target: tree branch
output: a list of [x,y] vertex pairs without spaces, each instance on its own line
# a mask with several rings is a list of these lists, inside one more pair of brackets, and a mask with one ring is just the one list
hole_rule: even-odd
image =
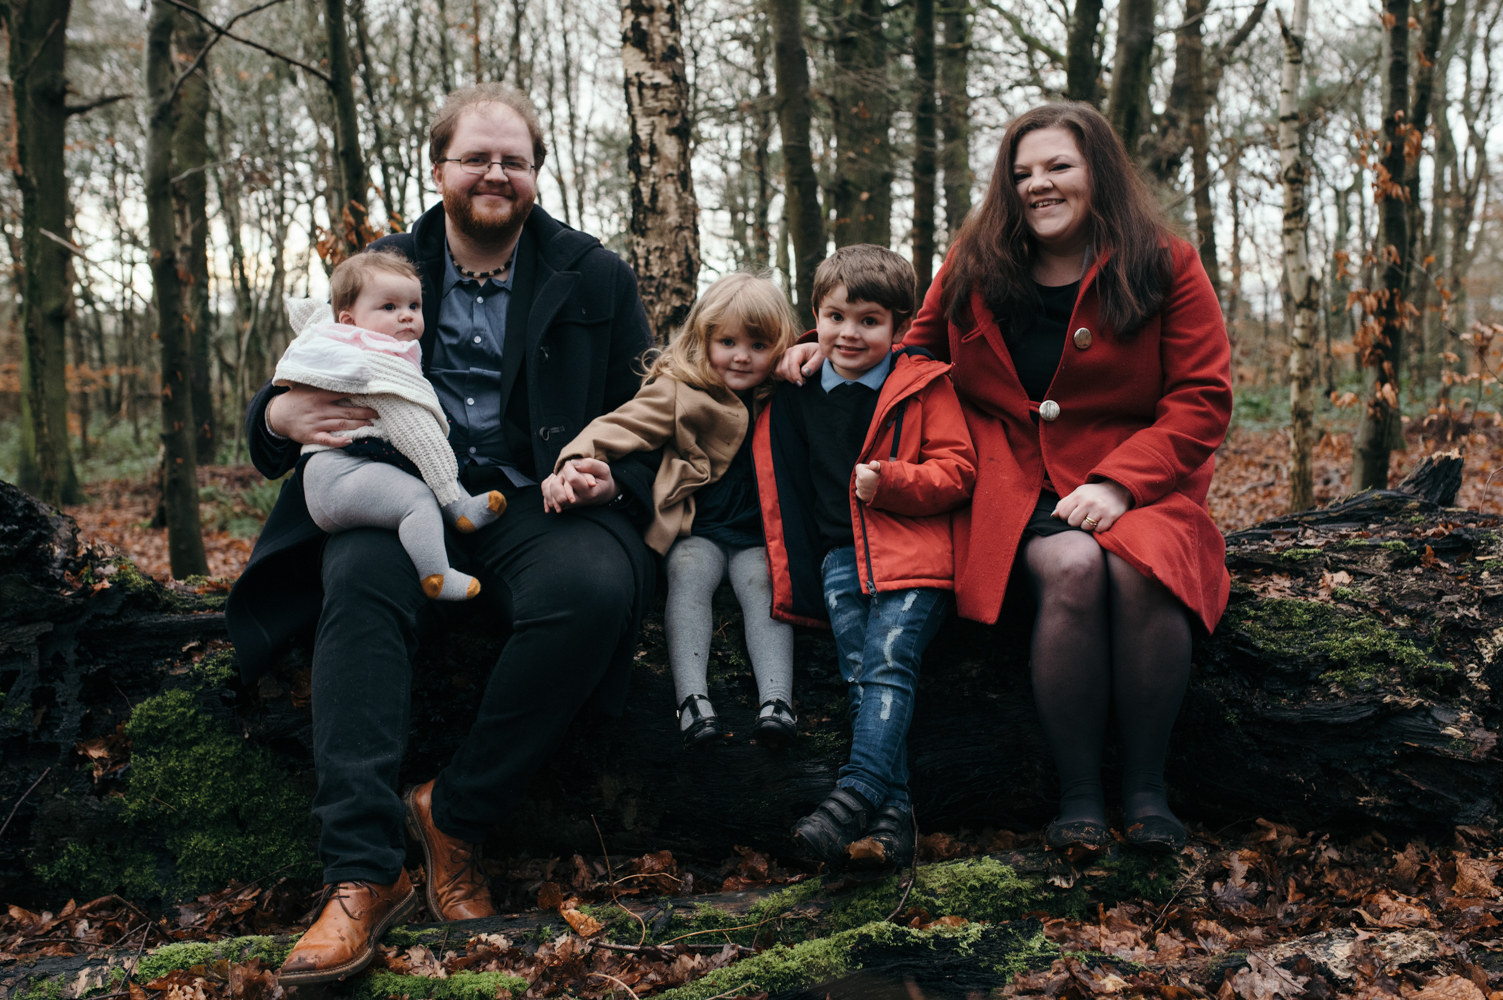
[[126,94],[114,94],[99,97],[82,104],[65,106],[65,112],[70,116],[83,114],[101,107],[130,98],[134,95]]
[[1268,0],[1258,0],[1257,4],[1231,38],[1224,44],[1216,47],[1215,54],[1216,74],[1219,78],[1220,73],[1229,62],[1235,52],[1248,38],[1261,20],[1266,10]]
[[198,69],[209,50],[220,37],[228,37],[314,75],[330,86],[334,83],[328,74],[310,65],[260,43],[235,34],[228,29],[239,19],[283,1],[272,0],[238,14],[226,26],[220,26],[194,7],[179,0],[163,0],[167,3],[192,15],[216,32],[216,37],[209,42],[185,71],[178,77],[166,98],[169,102],[174,98],[186,78]]
[[1066,66],[1066,56],[1058,50],[1027,30],[1018,16],[1004,9],[994,0],[982,0],[983,4],[1008,22],[1017,36],[1029,48],[1042,54],[1060,67]]

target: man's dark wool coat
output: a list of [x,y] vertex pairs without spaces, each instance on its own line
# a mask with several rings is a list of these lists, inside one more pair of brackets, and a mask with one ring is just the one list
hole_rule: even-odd
[[[535,206],[528,215],[518,247],[503,350],[504,378],[514,379],[519,368],[525,372],[534,466],[541,476],[552,470],[561,448],[593,419],[631,399],[641,384],[636,361],[651,345],[651,335],[632,269],[593,237],[566,227]],[[273,479],[293,470],[226,605],[227,626],[245,682],[253,684],[294,637],[315,627],[322,607],[321,554],[326,535],[312,521],[304,500],[299,444],[271,437],[264,422],[267,405],[282,390],[268,382],[251,401],[246,416],[251,459],[262,474]],[[652,513],[652,485],[661,456],[653,452],[613,465],[613,473],[633,502],[627,507],[634,524],[617,512],[591,507],[560,514],[594,518],[618,538],[633,564],[637,585],[632,627],[614,652],[611,667],[589,707],[616,714],[623,704],[637,640],[637,624],[651,602],[656,570],[639,532]],[[420,217],[410,233],[387,236],[371,247],[399,251],[414,262],[421,276],[425,330],[421,344],[425,371],[438,334],[440,298],[446,255],[444,212],[439,204]],[[504,413],[511,386],[505,385],[500,401]]]

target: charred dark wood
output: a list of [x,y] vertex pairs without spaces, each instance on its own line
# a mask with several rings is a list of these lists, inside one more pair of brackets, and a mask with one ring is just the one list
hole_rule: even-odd
[[[1498,744],[1503,684],[1503,525],[1497,517],[1445,507],[1413,492],[1375,491],[1228,535],[1228,563],[1234,579],[1232,602],[1216,634],[1196,641],[1195,671],[1169,758],[1171,801],[1184,818],[1211,826],[1262,816],[1302,827],[1330,825],[1424,828],[1496,822],[1503,786]],[[710,669],[711,699],[737,735],[709,752],[686,753],[679,739],[660,613],[648,618],[625,717],[579,720],[493,840],[495,856],[597,854],[602,836],[611,854],[671,850],[685,865],[711,868],[742,844],[787,857],[790,823],[829,792],[849,749],[844,692],[828,632],[800,631],[796,641],[799,740],[779,754],[748,742],[758,700],[733,597],[719,596]],[[54,772],[22,805],[0,845],[0,889],[17,902],[49,900],[60,890],[37,882],[34,858],[106,820],[88,806],[129,785],[130,769],[95,783],[74,748],[76,742],[110,734],[141,700],[185,683],[189,661],[225,638],[216,598],[154,584],[125,563],[79,543],[71,522],[0,483],[0,803],[6,811],[48,765]],[[909,748],[915,806],[923,830],[1035,828],[1054,814],[1056,777],[1033,711],[1027,666],[1031,608],[1020,598],[994,628],[952,620],[927,655]],[[414,680],[412,734],[401,780],[425,781],[446,764],[473,719],[473,704],[504,641],[478,613],[425,645]],[[301,790],[312,786],[307,647],[289,652],[272,676],[248,690],[232,677],[195,689],[199,706],[276,757]],[[1427,482],[1453,479],[1454,466],[1437,460]],[[1115,749],[1108,746],[1107,789],[1115,786]]]

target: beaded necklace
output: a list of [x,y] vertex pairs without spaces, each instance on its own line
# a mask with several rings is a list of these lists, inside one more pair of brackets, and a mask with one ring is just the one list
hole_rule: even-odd
[[455,259],[451,250],[450,255],[451,261],[456,270],[462,277],[479,281],[483,281],[504,273],[510,268],[513,259],[510,259],[499,267],[488,271],[478,272],[467,270]]

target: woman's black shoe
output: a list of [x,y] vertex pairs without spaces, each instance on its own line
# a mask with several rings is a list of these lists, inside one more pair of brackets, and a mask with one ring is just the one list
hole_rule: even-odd
[[813,812],[796,823],[792,832],[794,841],[803,852],[814,859],[831,863],[839,863],[846,860],[846,850],[849,844],[863,835],[874,812],[872,804],[859,793],[846,788],[836,788]]
[[1148,815],[1131,823],[1126,832],[1126,839],[1131,844],[1152,850],[1176,853],[1185,847],[1187,839],[1187,829],[1176,820],[1158,815]]
[[[685,749],[694,749],[721,742],[729,735],[724,729],[718,716],[714,714],[708,698],[703,695],[690,695],[680,704],[678,711]],[[701,712],[699,705],[700,700],[712,709],[709,714]],[[688,726],[683,725],[686,715],[693,720]]]
[[[791,744],[796,736],[796,718],[792,709],[788,704],[780,699],[774,699],[762,703],[759,709],[759,715],[751,736],[759,745],[774,749],[781,749]],[[767,714],[762,714],[771,705],[774,711]]]
[[1089,820],[1085,820],[1063,823],[1057,818],[1048,823],[1044,829],[1044,838],[1046,846],[1052,850],[1063,851],[1075,848],[1083,848],[1089,850],[1099,850],[1107,846],[1111,841],[1110,832],[1104,824]]
[[881,858],[869,855],[859,860],[865,865],[873,867],[907,867],[913,863],[916,840],[916,829],[910,805],[889,802],[878,811],[866,831],[865,841],[874,841],[881,849]]

